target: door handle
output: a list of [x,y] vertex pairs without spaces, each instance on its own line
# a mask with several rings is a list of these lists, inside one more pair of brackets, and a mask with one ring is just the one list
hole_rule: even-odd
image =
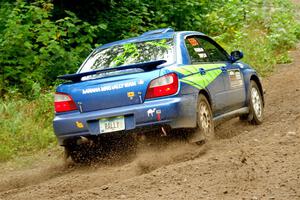
[[227,67],[226,66],[223,66],[219,68],[223,71],[221,72],[226,72],[227,71]]
[[199,72],[201,75],[205,75],[206,73],[205,69],[201,68],[199,68]]

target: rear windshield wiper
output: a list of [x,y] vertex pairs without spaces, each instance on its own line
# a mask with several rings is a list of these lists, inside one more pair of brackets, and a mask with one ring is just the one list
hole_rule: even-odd
[[105,72],[112,72],[122,70],[130,69],[135,68],[139,68],[144,70],[145,71],[150,71],[157,68],[157,66],[167,62],[166,60],[156,60],[158,61],[153,61],[141,63],[134,64],[128,65],[112,68],[103,69],[86,72],[80,73],[70,74],[59,76],[56,78],[66,80],[70,80],[73,82],[80,82],[82,77],[88,76],[90,75],[99,74]]

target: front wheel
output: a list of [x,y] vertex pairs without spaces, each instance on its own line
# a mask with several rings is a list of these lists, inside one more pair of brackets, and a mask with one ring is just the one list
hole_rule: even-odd
[[202,94],[200,94],[199,97],[197,108],[197,127],[198,127],[196,131],[192,136],[190,140],[193,143],[201,143],[204,141],[211,140],[214,136],[214,130],[213,115],[211,107],[206,97]]
[[256,83],[257,82],[252,81],[250,82],[250,86],[249,93],[250,91],[249,108],[249,113],[250,123],[258,125],[262,123],[263,121],[263,109],[264,105],[263,104],[262,95]]

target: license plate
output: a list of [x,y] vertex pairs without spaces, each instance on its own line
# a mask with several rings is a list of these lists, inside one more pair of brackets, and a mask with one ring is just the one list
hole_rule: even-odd
[[125,128],[125,121],[124,116],[118,116],[120,117],[104,118],[99,120],[99,123],[100,133],[105,133],[118,131],[126,129]]

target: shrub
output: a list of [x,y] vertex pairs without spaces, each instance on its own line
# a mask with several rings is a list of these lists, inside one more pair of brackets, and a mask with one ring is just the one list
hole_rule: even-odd
[[50,146],[56,144],[56,140],[52,130],[53,108],[53,97],[52,92],[48,93],[40,94],[39,97],[34,100],[27,100],[21,97],[22,95],[11,89],[4,99],[0,100],[0,125],[1,129],[0,138],[0,161],[4,161],[18,155],[24,155],[29,154]]
[[39,1],[29,4],[23,1],[18,1],[8,16],[4,29],[1,34],[0,45],[0,65],[3,71],[5,88],[2,85],[2,90],[9,87],[16,87],[26,94],[30,92],[36,82],[43,88],[52,85],[58,74],[75,72],[78,67],[90,51],[92,47],[93,40],[97,31],[100,27],[91,25],[78,19],[75,14],[67,11],[67,17],[54,21],[51,20],[51,12],[53,8],[53,4],[46,2]]

